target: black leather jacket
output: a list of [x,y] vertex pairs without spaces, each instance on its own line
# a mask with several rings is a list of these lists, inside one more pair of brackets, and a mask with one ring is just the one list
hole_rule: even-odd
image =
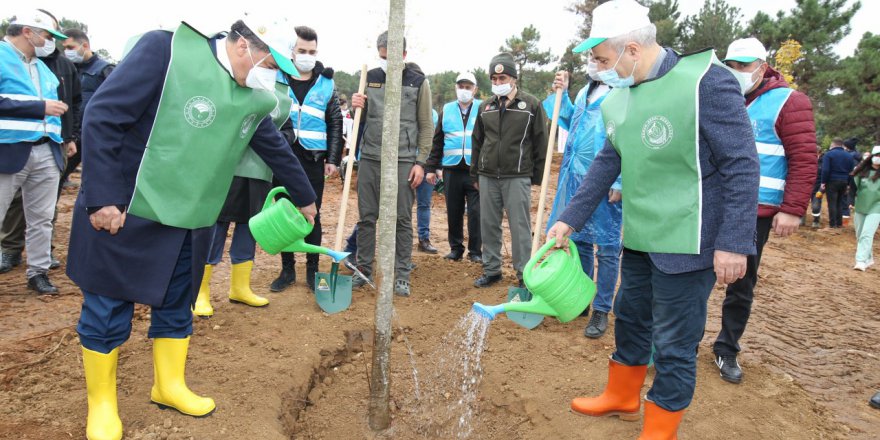
[[[280,130],[298,158],[318,162],[324,161],[339,166],[341,161],[341,156],[343,145],[343,118],[339,105],[337,90],[335,88],[325,111],[325,120],[327,127],[327,151],[321,151],[307,150],[301,146],[295,134],[291,120],[286,121]],[[322,63],[317,62],[309,86],[313,86],[320,75],[332,80],[334,73],[333,69],[324,67]],[[293,77],[287,76],[288,83],[292,85]]]
[[[61,116],[62,124],[62,137],[65,142],[74,141],[77,145],[80,149],[81,125],[81,119],[77,116],[81,113],[82,95],[80,77],[75,65],[65,57],[61,51],[56,50],[49,56],[41,59],[57,77],[59,81],[58,94],[59,100],[68,105],[68,111]],[[61,151],[67,151],[63,147]]]

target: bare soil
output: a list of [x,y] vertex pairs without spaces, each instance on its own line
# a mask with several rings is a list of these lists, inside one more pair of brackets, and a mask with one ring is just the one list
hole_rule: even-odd
[[[129,439],[268,439],[423,438],[422,421],[429,418],[413,398],[413,373],[405,342],[413,347],[416,366],[424,370],[441,339],[470,308],[472,302],[500,303],[514,279],[507,255],[506,282],[481,291],[471,285],[482,269],[476,263],[443,261],[447,248],[444,198],[435,194],[431,237],[441,253],[431,256],[414,251],[413,296],[395,299],[396,313],[392,384],[394,418],[391,430],[374,434],[366,424],[370,346],[376,293],[369,288],[355,291],[352,309],[335,315],[322,314],[301,279],[284,293],[268,293],[268,285],[278,272],[279,259],[259,252],[252,280],[253,290],[270,298],[271,304],[262,310],[228,303],[229,260],[218,266],[211,283],[215,317],[196,320],[187,369],[190,388],[217,400],[217,411],[209,417],[197,419],[158,409],[148,401],[152,377],[151,345],[146,336],[149,308],[137,307],[131,339],[122,346],[118,374],[119,409]],[[880,437],[880,413],[865,402],[880,386],[880,270],[874,268],[865,273],[852,270],[855,241],[853,231],[812,230],[804,227],[790,239],[771,238],[764,254],[753,314],[742,344],[743,383],[735,386],[721,381],[711,358],[711,343],[720,326],[721,286],[712,294],[706,336],[700,348],[697,394],[680,427],[681,439],[872,439]],[[614,348],[613,330],[597,341],[582,336],[585,317],[564,325],[550,318],[530,332],[501,317],[490,326],[473,438],[636,438],[641,424],[579,417],[568,412],[570,398],[601,392],[606,379],[607,359]],[[0,276],[0,439],[53,439],[84,438],[86,414],[86,393],[75,326],[81,302],[79,290],[58,270],[50,274],[63,293],[56,297],[38,297],[26,289],[23,266]],[[333,178],[325,189],[324,245],[333,244],[341,183]],[[74,190],[65,190],[60,203],[55,251],[64,261]],[[356,219],[356,206],[352,197],[346,222],[348,232]],[[298,274],[305,275],[304,258],[297,259]]]

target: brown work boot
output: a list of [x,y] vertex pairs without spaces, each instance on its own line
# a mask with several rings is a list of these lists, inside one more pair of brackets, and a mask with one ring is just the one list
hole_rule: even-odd
[[646,400],[645,405],[645,419],[642,431],[637,440],[677,440],[677,434],[678,428],[685,410],[670,412],[658,406],[653,402]]
[[616,416],[625,421],[637,421],[639,417],[639,412],[641,401],[640,392],[647,373],[647,366],[626,366],[613,360],[609,360],[608,382],[605,389],[599,397],[584,397],[572,399],[571,410],[576,413],[595,417]]

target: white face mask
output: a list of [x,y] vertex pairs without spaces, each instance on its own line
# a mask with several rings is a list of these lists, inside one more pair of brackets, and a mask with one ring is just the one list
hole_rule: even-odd
[[381,59],[380,57],[379,62],[379,66],[383,71],[387,73],[387,69],[388,65],[387,59]]
[[472,90],[456,88],[457,99],[461,103],[466,104],[470,103],[473,99],[474,94]]
[[64,52],[65,57],[74,63],[78,64],[83,62],[84,58],[84,54],[80,54],[79,50],[66,49]]
[[248,46],[248,54],[254,67],[249,71],[246,77],[245,83],[247,87],[258,90],[262,90],[274,93],[277,74],[277,70],[258,66],[271,55],[264,56],[259,62],[255,62],[250,50]]
[[492,93],[500,97],[509,95],[512,90],[512,85],[508,82],[509,83],[494,85],[492,87]]
[[316,55],[302,54],[295,54],[294,64],[299,71],[303,73],[311,72],[314,68],[316,64],[317,60]]
[[739,83],[741,90],[742,94],[744,95],[757,83],[759,79],[753,79],[754,73],[760,69],[760,65],[756,69],[750,72],[741,72],[734,69],[730,67],[726,67],[735,77]]
[[600,79],[598,73],[598,66],[595,62],[591,61],[587,63],[587,72],[590,78],[594,81],[600,81]]
[[44,38],[44,43],[42,46],[38,46],[28,40],[35,48],[35,55],[40,58],[44,58],[50,56],[56,49],[54,41],[49,39]]
[[880,165],[880,156],[873,156],[871,160],[873,165]]

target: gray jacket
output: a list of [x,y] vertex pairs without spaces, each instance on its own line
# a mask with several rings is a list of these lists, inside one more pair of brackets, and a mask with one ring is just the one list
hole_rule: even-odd
[[[753,132],[738,83],[732,75],[720,66],[712,65],[701,81],[699,88],[699,157],[702,174],[702,210],[701,251],[699,255],[650,253],[651,261],[664,273],[679,274],[713,267],[714,251],[719,250],[751,256],[756,252],[755,240],[757,211],[757,200],[760,172]],[[611,144],[608,140],[593,163],[574,197],[558,220],[580,231],[621,171],[621,158]],[[659,68],[658,77],[665,75],[678,63],[680,56],[670,49],[665,49],[667,53]],[[626,187],[622,196],[626,197]]]

